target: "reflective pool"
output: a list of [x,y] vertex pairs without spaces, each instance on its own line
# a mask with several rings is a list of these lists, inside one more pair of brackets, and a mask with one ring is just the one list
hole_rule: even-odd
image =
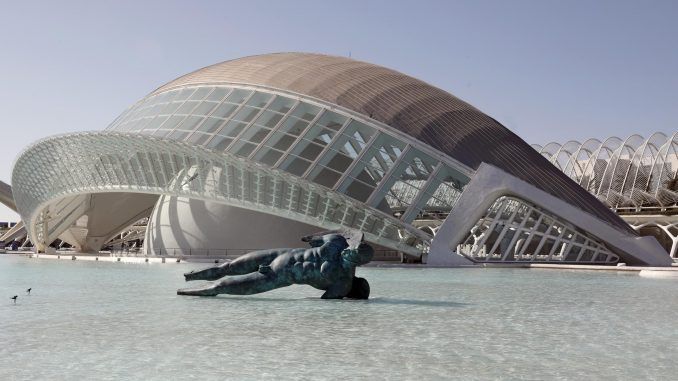
[[[47,379],[115,380],[232,379],[579,379],[674,379],[678,371],[678,321],[678,279],[645,279],[634,274],[536,269],[437,269],[365,268],[358,271],[372,283],[372,298],[368,301],[326,301],[318,299],[322,292],[298,285],[254,297],[177,297],[174,290],[185,285],[180,274],[201,264],[136,264],[28,259],[0,255],[0,380]],[[16,305],[8,298],[19,295]],[[23,290],[33,287],[30,297]]]

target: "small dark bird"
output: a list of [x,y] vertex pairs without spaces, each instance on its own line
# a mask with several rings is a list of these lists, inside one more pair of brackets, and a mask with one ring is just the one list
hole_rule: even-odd
[[15,305],[16,303],[16,299],[19,297],[16,295],[10,298],[13,299]]
[[29,288],[26,290],[28,295],[30,295],[32,288]]

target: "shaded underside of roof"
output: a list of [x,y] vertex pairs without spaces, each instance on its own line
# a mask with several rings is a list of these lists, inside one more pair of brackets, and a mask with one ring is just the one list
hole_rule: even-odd
[[178,86],[208,83],[239,83],[271,87],[308,96],[341,106],[395,128],[475,169],[483,162],[496,166],[517,177],[598,217],[625,232],[637,234],[613,212],[560,171],[519,137],[495,120],[457,97],[417,79],[383,67],[342,57],[305,53],[277,53],[241,58],[216,64],[185,75],[155,90],[153,94]]

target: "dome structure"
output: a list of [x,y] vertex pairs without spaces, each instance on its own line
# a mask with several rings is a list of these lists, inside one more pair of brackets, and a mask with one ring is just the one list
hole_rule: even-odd
[[[97,250],[122,228],[144,216],[169,215],[172,210],[185,210],[170,221],[151,221],[147,235],[152,234],[156,245],[168,240],[182,242],[175,234],[201,236],[206,245],[234,249],[239,234],[204,234],[195,230],[204,215],[177,205],[193,200],[229,206],[211,222],[227,231],[230,225],[243,222],[243,209],[252,221],[264,221],[267,215],[282,219],[280,230],[359,228],[372,243],[414,256],[423,256],[436,263],[517,262],[615,263],[621,259],[629,263],[665,265],[670,262],[659,246],[641,237],[609,209],[504,126],[467,103],[442,90],[414,78],[383,67],[346,58],[306,53],[278,53],[235,59],[201,69],[163,85],[125,111],[104,132],[78,133],[48,138],[32,145],[18,158],[13,175],[17,204],[33,241],[43,246],[60,236],[83,250]],[[122,205],[113,212],[109,206],[117,202]]]

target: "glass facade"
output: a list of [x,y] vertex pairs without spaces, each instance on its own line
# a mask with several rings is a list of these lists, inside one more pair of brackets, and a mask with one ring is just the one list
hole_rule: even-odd
[[288,96],[265,91],[231,86],[200,86],[175,89],[148,97],[125,112],[108,129],[113,131],[130,132],[187,142],[252,160],[334,190],[409,222],[428,209],[447,212],[452,208],[468,179],[461,171],[424,152],[418,144],[406,141],[378,127],[357,119],[352,115]]

